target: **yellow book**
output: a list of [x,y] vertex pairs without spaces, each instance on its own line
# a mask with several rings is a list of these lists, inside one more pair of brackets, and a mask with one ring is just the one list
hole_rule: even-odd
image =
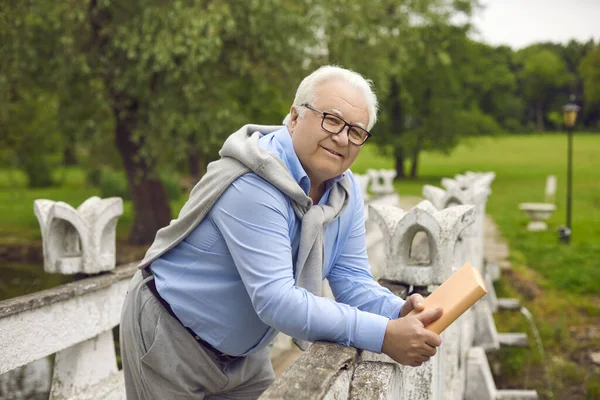
[[[453,274],[428,296],[424,299],[425,310],[432,310],[438,307],[443,308],[443,315],[437,320],[426,327],[429,330],[438,334],[442,332],[453,322],[487,293],[487,288],[481,275],[477,269],[467,262]],[[407,315],[414,315],[418,313],[414,310]]]

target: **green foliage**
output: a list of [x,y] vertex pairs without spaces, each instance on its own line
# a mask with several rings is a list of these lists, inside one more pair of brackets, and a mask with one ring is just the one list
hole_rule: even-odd
[[[287,112],[300,79],[321,63],[337,63],[356,70],[373,79],[382,107],[373,140],[405,164],[410,160],[415,167],[421,151],[434,150],[446,153],[469,136],[494,134],[500,128],[514,132],[530,131],[537,124],[549,121],[558,128],[557,113],[571,91],[579,96],[584,81],[587,103],[581,121],[587,128],[598,125],[600,112],[593,102],[598,64],[590,51],[595,43],[540,44],[516,53],[506,46],[494,47],[469,39],[471,14],[479,7],[476,0],[377,0],[233,1],[132,0],[125,3],[107,0],[40,2],[5,0],[0,6],[0,165],[29,171],[29,183],[46,186],[65,148],[75,148],[81,167],[91,170],[133,168],[144,170],[126,176],[158,177],[158,171],[188,169],[189,160],[199,159],[202,167],[215,156],[226,135],[247,123],[278,124]],[[97,172],[89,184],[99,184]],[[125,152],[123,143],[133,144]],[[174,183],[167,190],[175,194]]]
[[4,113],[0,113],[0,165],[17,167],[26,172],[30,187],[47,187],[52,185],[52,170],[57,166],[59,161],[54,155],[62,148],[56,120],[57,108],[58,103],[55,96],[41,90],[31,90],[17,93],[13,91],[12,97],[18,97],[19,101],[5,104],[6,108]]
[[563,116],[560,112],[556,111],[552,111],[547,114],[547,118],[551,123],[555,129],[561,129],[564,124],[563,120]]
[[583,77],[585,98],[590,102],[597,105],[600,101],[600,43],[595,48],[588,53],[586,57],[582,60],[579,68],[580,72]]
[[519,75],[522,82],[524,94],[529,98],[537,101],[549,95],[553,89],[559,88],[569,83],[572,78],[567,72],[565,63],[558,55],[553,52],[534,45],[517,52],[516,59],[521,63],[521,70]]
[[574,81],[575,77],[569,73],[565,63],[557,52],[546,48],[540,45],[532,45],[516,53],[515,57],[519,66],[519,70],[518,74],[523,92],[536,116],[536,127],[538,131],[544,130],[544,123],[546,113],[551,111],[550,107],[557,93],[566,88]]
[[101,181],[102,177],[102,170],[98,168],[91,168],[87,170],[86,177],[86,183],[91,186],[100,186]]
[[595,371],[589,379],[588,379],[586,387],[587,395],[587,399],[596,399],[600,398],[600,373]]
[[109,170],[105,170],[101,172],[99,183],[100,196],[101,198],[114,197],[120,197],[126,200],[131,200],[131,195],[126,177],[124,172],[118,172]]
[[181,199],[183,192],[182,188],[179,183],[177,176],[173,174],[167,175],[169,174],[162,174],[161,179],[165,188],[167,194],[167,198],[171,201],[177,201]]
[[[99,174],[98,188],[100,191],[100,195],[102,198],[109,197],[120,197],[126,200],[131,200],[131,195],[128,182],[124,172],[106,169],[96,173],[95,171],[94,175]],[[167,194],[167,198],[171,201],[177,201],[181,199],[182,195],[182,189],[175,174],[163,174],[161,178]]]

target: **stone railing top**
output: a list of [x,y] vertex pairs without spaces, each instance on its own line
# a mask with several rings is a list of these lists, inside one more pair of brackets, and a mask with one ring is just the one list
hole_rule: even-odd
[[[447,208],[440,210],[436,209],[431,202],[424,200],[408,212],[396,207],[377,205],[369,205],[369,218],[378,224],[384,237],[386,261],[381,270],[381,279],[417,286],[439,285],[452,274],[455,247],[460,235],[464,229],[475,221],[473,205],[465,205]],[[412,243],[418,232],[425,232],[428,238],[429,254],[429,262],[425,265],[420,264],[411,254]]]
[[[461,188],[465,189],[471,186],[475,183],[480,183],[485,185],[489,187],[495,178],[495,172],[476,172],[468,171],[463,174],[457,174],[454,179],[458,184]],[[450,178],[443,178],[442,181],[442,186],[446,187],[443,181],[450,181]]]
[[332,384],[342,370],[353,369],[357,359],[358,349],[333,343],[316,342],[278,379],[261,395],[260,400],[278,400],[282,399],[293,400],[320,400],[326,396]]
[[466,189],[461,188],[452,180],[444,181],[446,190],[430,185],[424,185],[422,191],[423,196],[433,204],[439,210],[455,205],[469,205],[469,204],[481,207],[485,205],[491,192],[490,188],[483,185],[476,184]]
[[363,174],[359,174],[355,173],[353,174],[360,186],[362,195],[364,201],[368,201],[370,196],[369,196],[368,192],[369,184],[371,179],[369,175]]
[[111,271],[98,276],[62,285],[61,286],[6,300],[0,302],[0,318],[2,318],[25,311],[32,310],[91,292],[99,290],[110,286],[116,282],[126,279],[130,279],[135,272],[139,262],[134,262],[118,267]]
[[76,209],[66,203],[42,199],[34,200],[34,212],[40,225],[43,244],[44,268],[46,272],[67,274],[82,273],[91,274],[106,271],[115,267],[116,259],[116,225],[119,217],[123,212],[123,203],[121,198],[116,197],[104,199],[94,196],[85,201]]
[[377,170],[373,169],[367,169],[366,173],[370,178],[370,189],[374,194],[381,195],[389,194],[395,192],[393,181],[397,174],[396,170],[392,169],[388,170],[384,169]]

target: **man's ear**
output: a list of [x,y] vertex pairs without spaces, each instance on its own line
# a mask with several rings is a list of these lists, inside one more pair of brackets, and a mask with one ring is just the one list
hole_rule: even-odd
[[299,115],[296,109],[295,105],[292,105],[290,109],[290,116],[289,123],[289,127],[292,128],[297,124],[297,121],[299,117]]

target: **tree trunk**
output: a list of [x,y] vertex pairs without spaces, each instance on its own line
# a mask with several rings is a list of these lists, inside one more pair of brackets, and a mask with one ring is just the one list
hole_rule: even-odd
[[[394,135],[401,135],[403,130],[402,107],[400,96],[400,86],[396,78],[392,78],[390,92],[390,97],[392,100],[391,108],[392,116],[392,131]],[[395,145],[394,151],[396,175],[396,180],[402,179],[406,176],[404,168],[404,164],[405,156],[403,147],[400,145]]]
[[200,158],[198,152],[196,139],[192,134],[189,139],[189,146],[190,144],[188,155],[188,167],[190,176],[197,180],[202,176],[200,169]]
[[403,149],[401,148],[397,148],[394,153],[395,163],[396,175],[396,179],[401,179],[405,177],[404,162],[405,159]]
[[137,116],[136,109],[137,105],[133,101],[134,105],[127,110],[113,109],[116,121],[116,136],[115,141],[123,160],[128,180],[133,203],[134,219],[133,225],[130,233],[129,242],[136,245],[150,244],[154,240],[156,232],[161,228],[169,224],[171,217],[171,210],[164,187],[160,179],[152,174],[153,170],[151,162],[143,158],[140,153],[140,144],[135,143],[132,138],[132,133]]
[[[421,150],[423,146],[423,142],[427,133],[422,132],[417,136],[417,141],[415,145],[412,150],[411,161],[410,178],[414,179],[417,177],[419,156]],[[423,110],[423,115],[426,119],[433,118],[432,113],[432,104],[433,91],[431,87],[427,81],[428,85],[424,93],[423,105],[422,112]]]
[[538,101],[536,107],[536,129],[539,133],[540,132],[544,131],[544,119],[543,106],[542,101]]
[[410,172],[410,177],[414,179],[415,178],[417,177],[418,173],[418,164],[420,152],[422,147],[423,137],[419,135],[417,143],[413,150],[411,167]]
[[87,54],[90,64],[94,66],[96,74],[101,77],[108,91],[115,121],[115,143],[121,155],[126,172],[133,203],[134,220],[132,229],[130,233],[129,242],[137,245],[148,244],[153,241],[157,230],[167,225],[171,218],[171,211],[163,184],[158,177],[152,174],[154,165],[152,161],[143,157],[140,151],[143,141],[135,143],[132,136],[140,116],[138,112],[138,100],[122,92],[115,83],[115,69],[119,69],[119,64],[125,58],[122,53],[116,52],[108,48],[113,39],[110,35],[112,31],[105,28],[113,18],[108,8],[99,6],[99,0],[90,0],[89,7],[89,17],[91,30],[90,45],[90,50]]
[[78,165],[77,155],[76,154],[75,143],[71,142],[72,138],[69,138],[67,142],[63,151],[63,164],[66,166],[74,166]]

